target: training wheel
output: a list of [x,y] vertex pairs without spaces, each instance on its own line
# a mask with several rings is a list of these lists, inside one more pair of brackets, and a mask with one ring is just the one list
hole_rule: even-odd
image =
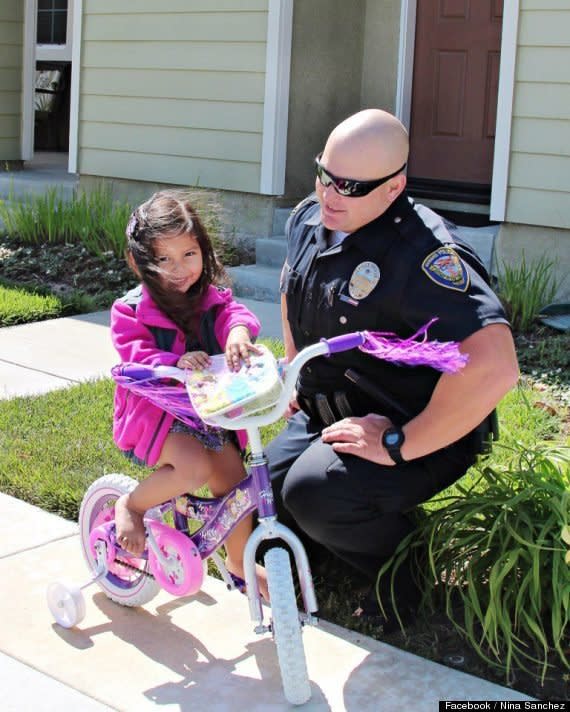
[[79,587],[73,584],[61,582],[55,582],[50,584],[47,590],[47,600],[50,611],[56,622],[61,626],[65,628],[71,628],[79,623],[83,620],[86,611],[84,597]]

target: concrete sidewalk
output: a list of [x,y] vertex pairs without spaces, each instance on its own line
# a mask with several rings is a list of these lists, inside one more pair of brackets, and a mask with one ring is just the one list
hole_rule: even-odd
[[[209,577],[199,595],[177,599],[162,591],[152,602],[138,609],[123,608],[109,601],[95,585],[85,590],[87,617],[75,629],[62,629],[53,622],[46,603],[46,587],[55,580],[69,580],[83,585],[88,579],[77,534],[77,525],[0,493],[0,602],[4,612],[0,636],[0,667],[2,710],[142,710],[160,708],[168,710],[206,709],[223,712],[240,709],[264,712],[290,709],[282,694],[275,649],[269,635],[257,636],[250,621],[247,600],[236,591],[228,592],[221,582]],[[325,622],[303,632],[313,696],[302,710],[365,711],[413,709],[424,711],[438,710],[438,700],[528,700],[527,696],[407,653]],[[107,312],[0,329],[0,398],[44,392],[108,374],[118,359],[109,341]],[[279,305],[248,303],[261,316],[265,336],[280,336]]]

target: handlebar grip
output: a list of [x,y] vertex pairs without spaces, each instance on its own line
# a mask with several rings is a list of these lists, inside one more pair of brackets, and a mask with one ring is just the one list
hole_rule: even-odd
[[329,350],[329,355],[340,352],[346,351],[361,346],[365,340],[365,335],[361,332],[352,332],[354,333],[345,334],[330,338],[331,339],[321,339],[321,341],[327,343]]
[[130,378],[134,380],[141,380],[153,378],[155,376],[155,372],[153,368],[139,365],[128,365],[120,367],[119,371],[119,375]]

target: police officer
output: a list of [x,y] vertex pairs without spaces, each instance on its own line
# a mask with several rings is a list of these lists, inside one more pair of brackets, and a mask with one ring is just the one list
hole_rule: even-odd
[[316,162],[316,192],[296,206],[287,224],[288,252],[281,283],[284,338],[287,359],[291,360],[300,349],[322,338],[359,330],[382,331],[408,338],[433,317],[439,318],[429,330],[429,339],[460,342],[460,349],[470,360],[458,374],[442,374],[426,367],[399,367],[355,350],[313,360],[302,369],[286,429],[266,448],[279,509],[307,536],[375,582],[379,568],[413,527],[408,513],[459,478],[474,462],[490,437],[491,414],[499,400],[518,380],[518,370],[512,335],[500,302],[489,287],[486,270],[471,249],[454,236],[452,226],[426,207],[416,204],[405,194],[408,134],[397,118],[386,112],[370,108],[348,118],[333,130]]

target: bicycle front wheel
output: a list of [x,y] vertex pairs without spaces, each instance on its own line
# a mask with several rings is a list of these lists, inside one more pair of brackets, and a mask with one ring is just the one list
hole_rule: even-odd
[[284,549],[278,547],[269,549],[264,559],[267,575],[270,598],[273,636],[276,644],[284,693],[288,702],[295,705],[303,704],[310,699],[311,693],[302,638],[302,629],[297,608],[289,555]]

